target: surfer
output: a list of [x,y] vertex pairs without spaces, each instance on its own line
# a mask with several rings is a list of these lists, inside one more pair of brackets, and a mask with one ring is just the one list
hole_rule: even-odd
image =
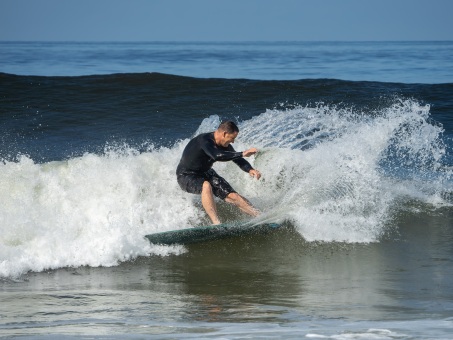
[[225,179],[218,175],[212,167],[213,163],[217,161],[233,161],[244,171],[248,173],[253,177],[257,179],[261,178],[261,173],[250,165],[250,163],[243,158],[254,155],[259,151],[255,148],[251,148],[242,152],[236,152],[232,146],[239,132],[237,125],[231,121],[225,121],[220,124],[216,131],[208,133],[201,134],[192,139],[184,149],[181,159],[176,171],[178,183],[182,190],[195,194],[201,194],[201,199],[203,207],[210,218],[213,224],[220,224],[214,197],[214,195],[225,201],[234,205],[244,212],[252,216],[257,216],[259,212],[247,199],[237,193]]

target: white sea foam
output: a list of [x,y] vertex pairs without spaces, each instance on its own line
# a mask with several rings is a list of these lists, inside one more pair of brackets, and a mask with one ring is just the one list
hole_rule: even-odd
[[[239,150],[254,146],[263,151],[249,161],[263,173],[263,179],[256,182],[230,162],[216,163],[215,168],[239,191],[265,212],[266,218],[276,221],[290,220],[304,238],[310,241],[372,242],[379,240],[388,225],[395,204],[402,196],[432,204],[445,204],[439,193],[450,183],[450,173],[437,174],[436,170],[445,150],[439,138],[442,128],[428,123],[429,108],[407,100],[379,112],[363,113],[321,105],[317,107],[298,107],[286,110],[270,110],[240,124],[241,133],[234,147]],[[172,148],[151,149],[141,153],[126,146],[106,149],[103,155],[88,154],[65,161],[37,164],[24,155],[16,162],[0,162],[0,277],[14,277],[28,271],[38,271],[69,266],[111,266],[140,256],[178,254],[187,251],[182,246],[167,247],[151,245],[143,236],[149,233],[193,226],[207,222],[198,197],[181,191],[175,179],[175,169],[187,140],[176,143]],[[220,117],[213,116],[204,120],[195,134],[215,129]]]
[[37,164],[25,156],[17,162],[8,162],[0,165],[2,175],[0,181],[0,276],[18,275],[29,270],[40,271],[49,268],[86,265],[93,266],[110,266],[140,255],[178,253],[184,251],[182,247],[162,247],[151,245],[142,236],[151,232],[162,231],[195,223],[200,220],[200,212],[192,207],[192,203],[187,195],[181,195],[174,178],[174,169],[182,146],[176,146],[173,150],[163,149],[138,154],[130,150],[111,151],[102,156],[91,154],[61,162]]
[[446,204],[441,195],[449,186],[451,192],[451,173],[444,172],[440,174],[436,172],[445,153],[445,149],[440,137],[443,128],[429,122],[429,106],[422,106],[415,102],[408,100],[399,102],[378,112],[361,112],[322,105],[315,107],[298,107],[286,110],[271,110],[242,124],[242,139],[266,150],[255,160],[255,166],[263,171],[266,181],[261,190],[261,195],[277,197],[271,208],[293,222],[305,239],[309,240],[357,242],[369,242],[378,241],[388,226],[395,206],[406,200],[417,199],[429,204]]

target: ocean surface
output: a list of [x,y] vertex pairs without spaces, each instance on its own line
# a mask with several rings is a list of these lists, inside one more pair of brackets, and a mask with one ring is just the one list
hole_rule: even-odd
[[[0,42],[0,337],[44,339],[128,339],[145,338],[168,339],[453,339],[453,42],[410,42],[90,43]],[[209,224],[198,196],[180,191],[174,174],[182,151],[192,136],[215,129],[223,119],[236,120],[241,131],[234,145],[237,151],[256,146],[261,151],[249,160],[264,176],[257,182],[231,163],[216,163],[215,169],[264,213],[256,219],[281,223],[284,227],[267,235],[253,235],[186,246],[150,245],[144,234]],[[245,216],[224,202],[217,202],[222,221],[247,220]]]

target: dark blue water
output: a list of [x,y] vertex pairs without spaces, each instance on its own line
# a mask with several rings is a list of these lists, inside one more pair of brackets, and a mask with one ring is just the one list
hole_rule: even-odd
[[106,143],[126,142],[136,146],[146,141],[167,146],[180,139],[189,137],[197,128],[203,118],[216,114],[225,119],[247,120],[269,109],[293,107],[297,105],[315,106],[321,103],[351,107],[358,111],[371,112],[381,110],[399,100],[412,99],[431,106],[430,118],[441,123],[449,136],[453,128],[451,115],[453,84],[412,84],[344,81],[338,80],[317,80],[271,81],[192,78],[151,73],[147,74],[122,74],[76,77],[54,77],[1,75],[2,106],[0,131],[4,145],[0,152],[0,156],[7,159],[20,154],[27,154],[38,161],[58,160],[88,152],[102,151]]
[[[251,337],[280,338],[392,339],[449,338],[453,327],[453,184],[452,180],[453,90],[453,42],[260,43],[18,43],[0,43],[0,301],[1,335],[45,338],[83,336],[116,338],[154,336],[160,338],[238,338]],[[262,181],[252,181],[231,164],[218,164],[216,170],[265,213],[267,217],[286,226],[280,233],[221,241],[187,247],[166,247],[150,244],[142,235],[208,223],[198,197],[181,192],[175,180],[175,169],[184,146],[194,134],[214,130],[222,118],[236,121],[241,129],[234,148],[257,147],[261,152],[250,162],[263,173]],[[224,220],[245,218],[223,202],[219,202],[219,213]]]

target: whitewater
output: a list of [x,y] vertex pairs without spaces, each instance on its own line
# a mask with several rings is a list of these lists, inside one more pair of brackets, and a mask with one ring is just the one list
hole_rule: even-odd
[[[382,241],[394,233],[394,220],[400,214],[422,206],[435,207],[450,206],[449,195],[452,191],[451,169],[441,166],[447,150],[442,139],[443,127],[432,123],[429,105],[423,105],[411,100],[397,100],[391,106],[369,112],[348,107],[322,104],[271,109],[239,123],[240,133],[234,146],[237,151],[256,146],[261,151],[250,162],[263,173],[263,179],[255,182],[233,164],[216,162],[214,168],[264,213],[259,218],[287,224],[309,242],[373,243]],[[151,244],[144,238],[145,234],[208,224],[198,196],[182,192],[176,183],[175,170],[183,150],[189,138],[177,141],[170,147],[155,146],[152,142],[145,143],[139,150],[126,144],[106,145],[102,153],[88,153],[63,160],[39,163],[27,155],[17,155],[15,161],[3,160],[0,165],[0,277],[16,278],[30,271],[37,272],[58,268],[88,266],[113,266],[145,256],[156,255],[163,256],[183,254],[188,250],[182,246],[164,246]],[[220,116],[213,115],[201,121],[193,135],[214,130],[220,122]],[[219,201],[221,211],[226,219],[243,219],[247,218]]]

